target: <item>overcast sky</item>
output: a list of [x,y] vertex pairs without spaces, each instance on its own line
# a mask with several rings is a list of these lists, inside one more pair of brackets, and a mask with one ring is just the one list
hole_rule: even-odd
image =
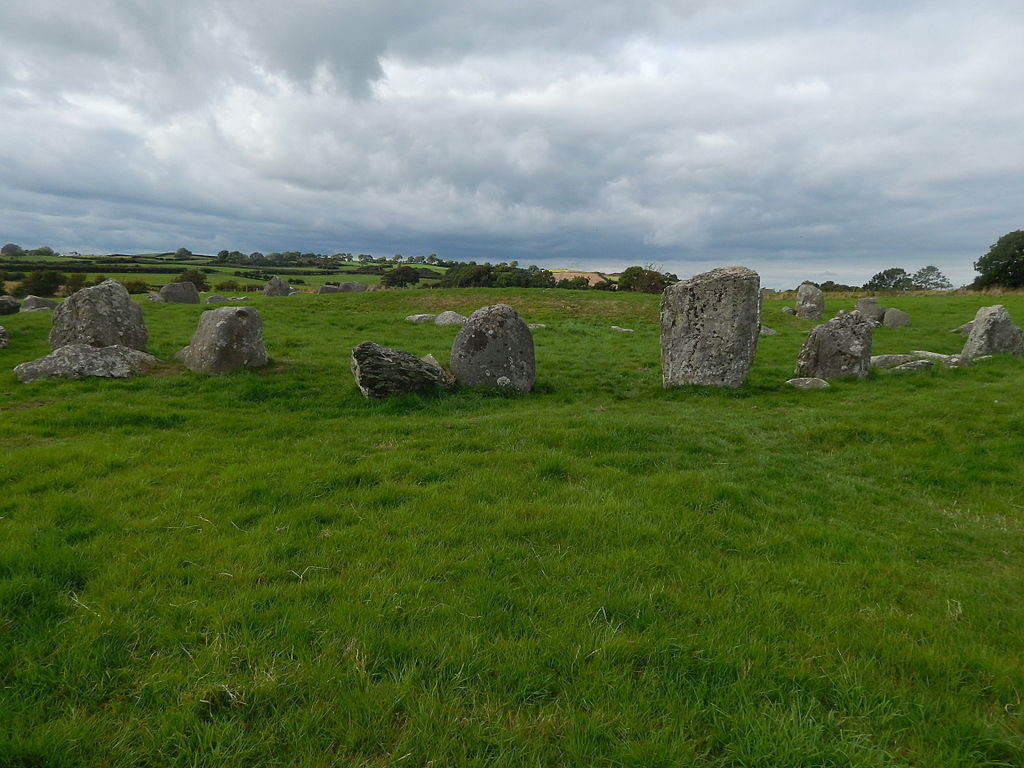
[[682,276],[736,263],[758,270],[765,285],[783,287],[807,279],[862,283],[881,268],[937,265],[957,284],[973,279],[972,263],[1003,233],[1024,228],[1024,6],[1023,0],[674,0],[174,0],[6,0],[0,3],[0,241],[86,252],[289,250],[416,255],[602,269],[652,263]]

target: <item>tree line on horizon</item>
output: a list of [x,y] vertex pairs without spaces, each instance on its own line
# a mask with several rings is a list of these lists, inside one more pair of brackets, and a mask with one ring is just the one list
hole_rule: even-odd
[[[440,287],[558,287],[576,289],[617,290],[658,293],[679,279],[676,275],[658,270],[651,265],[629,267],[619,274],[617,282],[605,279],[593,285],[584,275],[557,281],[551,271],[534,265],[522,269],[517,261],[496,264],[445,260],[433,253],[406,257],[396,253],[390,257],[338,252],[330,255],[296,251],[285,251],[268,253],[221,250],[212,258],[215,264],[234,264],[261,267],[300,267],[331,268],[341,262],[380,267],[381,281],[385,286],[400,287],[419,283],[423,268],[415,269],[416,265],[441,267],[447,270],[436,284]],[[1001,236],[973,266],[979,275],[969,287],[976,288],[1000,287],[1009,288],[1024,288],[1024,230],[1017,230]],[[862,286],[846,285],[829,280],[821,283],[808,282],[827,292],[865,290],[873,291],[940,290],[952,288],[952,283],[935,265],[926,265],[912,274],[899,266],[877,272]],[[0,258],[17,262],[27,257],[51,257],[59,255],[49,245],[27,250],[11,242],[0,247]],[[35,274],[54,270],[41,269],[32,273],[32,287],[54,290],[66,284],[68,279],[59,273],[59,278]],[[195,259],[197,255],[185,247],[171,253],[160,254],[179,260]],[[25,280],[24,273],[0,274],[0,280]],[[72,283],[85,283],[76,276]]]

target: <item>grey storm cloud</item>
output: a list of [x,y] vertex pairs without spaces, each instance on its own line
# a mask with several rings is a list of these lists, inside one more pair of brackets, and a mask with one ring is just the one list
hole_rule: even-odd
[[0,227],[5,241],[89,250],[209,249],[413,252],[610,269],[651,261],[684,275],[726,263],[748,264],[777,285],[805,278],[860,282],[883,267],[937,265],[957,282],[971,279],[971,264],[1001,233],[1022,227],[1019,201],[1024,198],[1022,6],[1015,0],[819,3],[808,0],[652,2],[526,2],[182,0],[176,2],[36,0],[0,5]]

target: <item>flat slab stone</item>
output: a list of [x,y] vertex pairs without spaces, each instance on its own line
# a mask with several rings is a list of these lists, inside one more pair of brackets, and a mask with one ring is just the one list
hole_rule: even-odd
[[422,324],[430,322],[436,318],[435,314],[420,313],[422,314],[415,314],[407,316],[405,320],[411,323],[418,324]]
[[918,357],[912,354],[890,354],[886,355],[875,355],[870,358],[870,365],[874,367],[885,368],[891,368],[918,360]]
[[148,367],[158,362],[156,358],[138,350],[119,345],[97,347],[85,344],[68,344],[60,347],[44,357],[14,367],[14,374],[19,381],[26,383],[45,378],[60,378],[76,380],[90,377],[123,378],[144,372]]
[[935,364],[933,360],[923,359],[918,359],[898,365],[890,370],[904,372],[932,368]]
[[788,385],[800,389],[808,390],[813,389],[824,389],[830,386],[829,382],[821,378],[813,377],[802,377],[798,378],[792,378],[784,382]]
[[53,310],[60,304],[57,301],[32,295],[28,295],[23,300],[20,308],[20,312],[25,312],[41,310]]
[[855,310],[859,311],[861,315],[870,320],[881,323],[885,313],[885,308],[879,305],[877,299],[873,297],[859,298],[855,302]]
[[759,316],[759,275],[751,269],[737,266],[716,269],[679,282],[665,289],[661,297],[661,349],[662,381],[664,387],[695,385],[738,387],[745,381],[754,357],[760,327]]
[[621,333],[634,333],[634,330],[614,325],[610,327],[610,330]]
[[408,352],[392,349],[369,341],[365,341],[351,350],[350,365],[357,387],[364,396],[370,398],[384,398],[399,394],[423,392],[451,386],[452,378],[431,355],[421,359]]

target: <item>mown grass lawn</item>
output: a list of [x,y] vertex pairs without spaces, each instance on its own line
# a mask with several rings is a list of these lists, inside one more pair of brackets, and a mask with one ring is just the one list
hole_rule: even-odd
[[[1014,766],[1024,764],[1024,470],[1024,358],[996,358],[970,368],[884,375],[805,393],[783,387],[810,323],[780,314],[781,301],[766,301],[763,320],[780,334],[762,338],[748,384],[737,391],[660,388],[657,297],[564,291],[410,291],[257,299],[272,365],[264,370],[214,378],[195,375],[171,362],[143,379],[18,384],[9,369],[46,352],[47,312],[3,317],[12,339],[0,363],[0,766]],[[348,350],[365,339],[446,360],[456,329],[406,324],[407,313],[474,308],[502,300],[536,323],[537,389],[523,398],[467,392],[369,403],[358,394],[348,369]],[[911,313],[912,327],[875,331],[875,352],[958,351],[963,341],[950,330],[997,300],[1024,322],[1024,296],[883,299]],[[202,306],[143,303],[152,352],[165,360],[188,342]],[[828,312],[852,306],[853,300],[830,301]]]

